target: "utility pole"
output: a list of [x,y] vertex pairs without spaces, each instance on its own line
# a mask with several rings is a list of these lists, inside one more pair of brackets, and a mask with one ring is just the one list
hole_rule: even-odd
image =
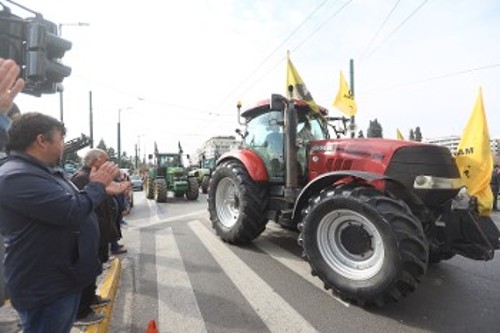
[[136,142],[135,147],[135,168],[137,171],[138,165],[138,147]]
[[122,108],[118,109],[118,114],[117,133],[117,140],[118,160],[118,166],[120,169],[121,165],[121,111],[124,110],[122,111],[128,110],[133,108],[131,107],[124,107],[126,108]]
[[93,148],[94,146],[93,127],[93,112],[92,95],[92,91],[89,91],[89,117],[90,135],[90,148]]

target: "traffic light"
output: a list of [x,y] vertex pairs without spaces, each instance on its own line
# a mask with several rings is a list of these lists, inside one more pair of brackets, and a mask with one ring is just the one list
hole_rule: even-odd
[[61,59],[67,51],[71,49],[72,43],[62,38],[58,34],[57,24],[44,19],[41,14],[35,13],[34,17],[23,19],[10,13],[9,9],[4,7],[0,15],[0,57],[13,59],[21,68],[21,75],[25,81],[25,88],[23,92],[29,94],[37,96],[47,93],[54,93],[60,89],[62,81],[71,74],[71,68],[61,63]]
[[26,59],[26,76],[29,80],[42,83],[48,81],[53,84],[62,82],[65,77],[69,76],[71,72],[71,68],[62,64],[60,60],[64,55],[66,51],[71,50],[72,43],[62,38],[57,35],[57,26],[53,23],[43,19],[35,17],[28,20],[26,35],[26,50],[27,54]]

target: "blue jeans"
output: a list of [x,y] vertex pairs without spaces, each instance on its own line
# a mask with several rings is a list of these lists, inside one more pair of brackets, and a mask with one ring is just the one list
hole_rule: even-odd
[[44,305],[27,310],[18,311],[21,321],[24,333],[69,333],[73,325],[79,305],[81,290],[78,291],[57,300],[49,304]]

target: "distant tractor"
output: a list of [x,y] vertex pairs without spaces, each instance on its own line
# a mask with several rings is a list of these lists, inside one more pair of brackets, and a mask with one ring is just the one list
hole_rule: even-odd
[[185,195],[188,200],[197,200],[199,195],[199,188],[197,179],[193,176],[189,176],[187,171],[182,162],[182,153],[156,153],[154,156],[154,167],[150,169],[145,182],[145,190],[147,199],[154,199],[158,202],[167,202],[168,192],[170,191],[174,193],[174,196],[179,198]]
[[[468,197],[461,184],[459,170],[448,148],[415,142],[374,138],[364,139],[339,139],[346,131],[348,119],[328,117],[326,109],[315,111],[303,101],[288,100],[275,94],[271,99],[241,113],[245,130],[239,132],[243,139],[243,148],[222,155],[211,178],[208,195],[208,203],[211,222],[217,234],[224,241],[237,245],[249,243],[264,231],[270,219],[289,229],[299,230],[298,243],[303,249],[303,257],[310,263],[312,274],[322,280],[326,288],[332,290],[343,299],[362,306],[374,304],[379,305],[398,300],[414,291],[426,272],[428,264],[448,259],[457,254],[476,260],[492,260],[495,250],[500,248],[499,239],[500,233],[490,217],[478,215],[476,197]],[[330,139],[330,132],[335,133],[338,138]]]
[[199,163],[199,168],[195,169],[190,172],[198,181],[200,187],[202,191],[205,195],[208,191],[208,189],[210,178],[215,167],[217,156],[213,156],[212,158],[207,158],[203,155]]

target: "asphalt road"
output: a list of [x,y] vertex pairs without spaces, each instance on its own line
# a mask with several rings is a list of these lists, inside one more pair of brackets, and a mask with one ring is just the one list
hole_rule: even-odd
[[380,308],[365,309],[344,303],[323,289],[320,280],[311,276],[309,266],[300,256],[301,251],[296,242],[297,234],[270,222],[265,232],[248,247],[236,247],[225,244],[216,237],[208,219],[206,196],[202,194],[196,202],[173,198],[163,205],[145,199],[142,192],[135,192],[135,206],[132,213],[127,219],[129,226],[125,231],[123,240],[129,251],[122,259],[123,269],[112,319],[110,332],[144,332],[150,320],[155,319],[161,332],[500,332],[500,257],[485,263],[458,257],[429,267],[426,277],[415,293],[397,303]]

